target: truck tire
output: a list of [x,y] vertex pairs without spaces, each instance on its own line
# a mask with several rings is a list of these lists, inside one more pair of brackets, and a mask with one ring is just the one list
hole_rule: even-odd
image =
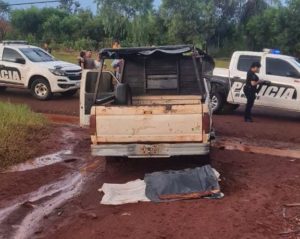
[[116,104],[119,105],[131,105],[132,103],[132,97],[130,88],[128,84],[119,84],[116,88],[115,94]]
[[47,100],[51,98],[52,96],[51,88],[49,83],[46,79],[42,78],[36,78],[31,85],[31,93],[36,99],[41,100]]
[[7,87],[5,86],[0,86],[0,92],[5,91]]
[[225,99],[224,99],[223,95],[217,92],[213,92],[211,95],[211,105],[213,113],[216,113],[217,114],[222,112],[223,107],[225,103]]
[[71,97],[75,95],[76,94],[78,90],[77,89],[71,90],[64,92],[59,93],[63,96],[67,97]]
[[231,113],[239,107],[239,105],[237,104],[233,104],[227,103],[225,104],[224,105],[222,111],[222,113],[226,114],[230,114]]

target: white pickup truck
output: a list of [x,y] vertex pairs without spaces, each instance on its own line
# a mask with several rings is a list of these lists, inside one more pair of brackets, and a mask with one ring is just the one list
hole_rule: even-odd
[[34,97],[40,100],[45,100],[50,99],[53,93],[60,93],[66,96],[71,96],[75,94],[80,87],[81,73],[81,68],[77,65],[57,60],[47,52],[42,49],[35,46],[32,46],[23,41],[5,41],[0,44],[0,90],[4,90],[8,87],[15,88],[22,88],[29,89]]
[[[99,71],[89,70],[83,72],[80,95],[80,118],[82,126],[89,126],[91,134],[91,147],[93,156],[122,156],[133,158],[153,157],[157,158],[187,155],[205,155],[210,153],[211,125],[211,111],[209,107],[209,97],[208,86],[204,76],[213,70],[214,65],[211,57],[193,46],[178,46],[145,47],[113,49],[104,49],[100,50],[101,64]],[[104,70],[105,61],[119,59],[119,64],[118,74]]]
[[282,55],[278,52],[270,50],[264,50],[264,52],[239,51],[234,53],[231,59],[229,69],[219,68],[215,68],[211,80],[211,102],[214,112],[220,113],[236,109],[240,105],[246,104],[246,98],[243,90],[246,80],[246,74],[253,62],[260,62],[262,66],[259,75],[258,73],[259,78],[270,83],[258,86],[257,99],[255,105],[259,106],[276,108],[298,112],[300,112],[300,63],[298,59],[290,56]]

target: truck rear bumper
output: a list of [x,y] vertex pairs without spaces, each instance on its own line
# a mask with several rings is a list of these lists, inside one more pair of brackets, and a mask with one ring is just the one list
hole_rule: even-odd
[[210,143],[176,143],[172,144],[113,144],[91,145],[92,156],[114,156],[118,157],[119,156],[123,157],[136,158],[147,158],[151,157],[158,158],[167,158],[173,156],[196,155],[205,155],[209,154],[210,150]]

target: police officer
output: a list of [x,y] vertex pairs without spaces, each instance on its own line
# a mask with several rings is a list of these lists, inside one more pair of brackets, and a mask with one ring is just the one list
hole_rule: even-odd
[[247,73],[246,85],[244,87],[244,92],[247,99],[247,102],[245,112],[245,122],[253,122],[251,114],[252,108],[254,104],[256,97],[257,87],[259,83],[260,83],[259,78],[256,74],[257,73],[259,73],[261,66],[260,62],[253,62],[248,72]]

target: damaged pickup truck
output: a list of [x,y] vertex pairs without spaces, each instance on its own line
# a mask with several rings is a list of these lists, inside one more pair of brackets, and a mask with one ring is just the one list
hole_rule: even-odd
[[[101,65],[99,70],[90,70],[84,71],[81,83],[80,104],[80,112],[81,126],[90,126],[92,156],[123,156],[132,158],[155,157],[167,157],[185,155],[204,155],[210,153],[211,113],[209,99],[209,87],[205,76],[213,73],[214,63],[212,58],[202,51],[190,45],[110,49],[104,49],[100,50]],[[106,65],[111,64],[112,60],[116,72],[106,71]]]

